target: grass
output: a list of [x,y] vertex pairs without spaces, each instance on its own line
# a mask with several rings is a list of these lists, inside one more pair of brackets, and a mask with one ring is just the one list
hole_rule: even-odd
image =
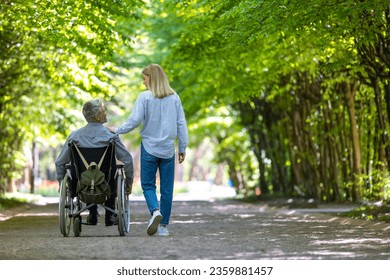
[[39,200],[39,196],[32,194],[28,194],[17,192],[13,193],[8,193],[0,194],[0,211],[7,209],[24,205],[29,203],[33,203]]
[[376,221],[383,221],[389,223],[390,221],[390,201],[384,202],[372,205],[364,205],[357,208],[346,213],[345,215],[352,218]]

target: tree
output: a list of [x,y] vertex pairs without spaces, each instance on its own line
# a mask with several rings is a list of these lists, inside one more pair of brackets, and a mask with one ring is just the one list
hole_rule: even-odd
[[[386,142],[387,129],[382,90],[387,89],[388,73],[386,50],[388,35],[388,4],[383,1],[330,1],[317,0],[303,3],[299,1],[191,1],[163,3],[165,13],[154,15],[154,31],[160,35],[161,26],[165,33],[160,41],[162,46],[171,45],[166,62],[175,66],[183,95],[189,101],[184,103],[185,108],[193,113],[204,108],[217,108],[228,105],[240,116],[234,119],[248,133],[258,164],[263,192],[274,191],[274,181],[284,193],[295,193],[325,201],[344,200],[361,200],[363,179],[372,173],[365,166],[375,158]],[[370,129],[362,114],[369,107],[376,128],[374,134],[381,137],[365,137],[365,131]],[[376,94],[376,108],[372,107],[370,98],[372,92]],[[370,72],[374,78],[368,79]],[[362,154],[367,155],[363,162]]]
[[44,2],[32,1],[3,1],[0,14],[0,70],[0,111],[2,147],[0,151],[0,190],[7,190],[13,179],[20,177],[20,171],[25,163],[23,147],[26,142],[37,141],[51,142],[55,139],[62,139],[70,130],[78,127],[77,119],[82,102],[92,97],[106,97],[115,94],[115,89],[110,85],[114,74],[119,72],[114,62],[114,54],[120,46],[127,43],[130,32],[122,33],[116,24],[123,17],[136,19],[135,12],[133,16],[131,11],[141,5],[135,1],[118,1],[114,4],[110,1],[54,1]]

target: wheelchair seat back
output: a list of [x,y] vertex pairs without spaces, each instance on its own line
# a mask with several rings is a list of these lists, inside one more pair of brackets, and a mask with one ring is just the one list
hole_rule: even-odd
[[[111,195],[115,194],[115,180],[116,162],[114,150],[113,146],[111,143],[108,148],[102,163],[100,169],[105,175],[105,179],[109,184],[111,188]],[[81,173],[87,170],[81,159],[75,147],[75,143],[70,143],[71,153],[71,174],[74,179],[72,182],[72,197],[76,197],[76,192],[77,184],[80,179]],[[92,148],[88,148],[78,147],[78,148],[85,159],[88,163],[94,162],[98,163],[106,150],[107,146],[106,147]]]

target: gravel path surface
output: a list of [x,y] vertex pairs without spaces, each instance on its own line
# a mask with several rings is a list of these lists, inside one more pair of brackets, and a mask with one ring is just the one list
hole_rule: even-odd
[[127,236],[121,237],[116,227],[104,227],[104,213],[100,217],[100,224],[96,226],[82,226],[81,237],[74,237],[72,231],[66,239],[60,233],[58,222],[58,208],[57,199],[46,201],[46,204],[20,208],[0,214],[0,258],[6,260],[155,260],[279,260],[390,260],[390,224],[381,222],[371,222],[341,217],[338,213],[346,210],[345,208],[325,207],[310,209],[288,209],[288,207],[274,207],[266,203],[249,204],[231,200],[206,199],[200,200],[175,199],[169,229],[171,234],[167,237],[149,236],[145,233],[149,217],[146,211],[146,205],[142,198],[133,197],[131,204],[131,231]]

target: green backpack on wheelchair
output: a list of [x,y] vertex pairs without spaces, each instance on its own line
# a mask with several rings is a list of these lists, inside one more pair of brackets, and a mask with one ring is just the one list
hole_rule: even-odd
[[77,184],[76,192],[80,200],[86,203],[90,203],[101,204],[105,202],[110,197],[111,193],[110,186],[106,180],[105,175],[100,169],[104,158],[108,148],[107,148],[99,162],[97,165],[95,161],[88,164],[76,145],[75,145],[80,157],[84,164],[87,169],[80,174],[80,179]]

